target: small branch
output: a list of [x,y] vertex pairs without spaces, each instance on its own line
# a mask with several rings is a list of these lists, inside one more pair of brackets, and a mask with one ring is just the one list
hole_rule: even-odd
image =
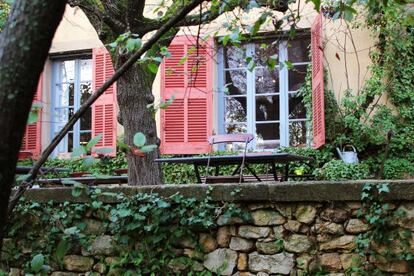
[[39,170],[56,147],[74,125],[77,121],[100,96],[131,67],[135,64],[135,62],[161,38],[165,34],[178,22],[187,14],[204,1],[202,0],[193,0],[188,5],[183,7],[176,15],[169,20],[136,52],[115,72],[113,76],[109,79],[93,94],[89,97],[85,103],[80,106],[80,107],[57,135],[53,139],[49,145],[43,152],[39,159],[34,165],[27,178],[18,188],[9,202],[9,215],[16,205],[20,197],[23,195],[27,188],[29,188],[39,172]]

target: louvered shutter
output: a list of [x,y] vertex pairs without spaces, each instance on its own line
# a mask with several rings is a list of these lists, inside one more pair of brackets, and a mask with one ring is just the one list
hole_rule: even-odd
[[161,66],[161,97],[164,102],[174,96],[173,104],[166,109],[161,111],[161,153],[166,154],[196,154],[208,152],[209,148],[207,140],[212,133],[212,53],[212,43],[200,42],[200,46],[196,48],[196,38],[187,36],[177,36],[168,48],[171,54],[171,58],[165,58]]
[[324,103],[324,77],[323,56],[322,33],[322,16],[320,13],[316,18],[311,28],[311,43],[312,65],[312,95],[313,129],[313,144],[314,148],[318,148],[325,144],[325,126]]
[[[114,156],[116,153],[116,83],[107,89],[96,101],[92,106],[92,138],[102,133],[102,139],[98,142],[93,151],[94,152],[103,148],[112,150],[106,154]],[[113,75],[114,71],[110,55],[108,51],[104,48],[93,49],[93,87],[95,91],[101,87],[105,81]]]
[[[24,137],[22,142],[21,149],[22,152],[30,153],[35,159],[40,155],[41,151],[41,119],[42,113],[40,109],[38,119],[35,123],[27,125],[26,128]],[[43,75],[42,73],[39,80],[36,93],[34,98],[33,103],[40,103],[42,99],[42,88],[43,80],[42,82]],[[25,154],[21,154],[22,157],[25,157]]]

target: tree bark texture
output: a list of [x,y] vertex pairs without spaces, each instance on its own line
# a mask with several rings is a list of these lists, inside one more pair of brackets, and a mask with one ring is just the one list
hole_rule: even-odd
[[8,204],[14,177],[18,154],[25,131],[27,119],[36,90],[39,78],[49,51],[54,34],[63,15],[66,1],[62,0],[16,0],[13,6],[7,22],[0,36],[0,155],[0,241],[4,234],[5,227],[7,222]]
[[[159,144],[156,127],[155,116],[147,106],[155,101],[152,92],[152,84],[156,76],[147,69],[145,64],[136,64],[126,72],[117,82],[117,100],[120,107],[120,119],[124,128],[124,132],[125,142],[129,145],[133,145],[133,137],[137,132],[141,132],[147,137],[147,144]],[[145,154],[145,158],[127,153],[128,167],[128,181],[130,185],[157,185],[162,183],[162,173],[160,164],[155,162],[155,159],[159,157],[159,151],[155,151]],[[124,57],[115,56],[115,66],[117,67],[123,63]]]

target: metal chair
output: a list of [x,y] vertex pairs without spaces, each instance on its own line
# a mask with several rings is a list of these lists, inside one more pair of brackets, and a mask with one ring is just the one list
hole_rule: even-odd
[[234,176],[222,177],[214,176],[209,176],[209,170],[211,159],[212,154],[214,150],[214,145],[219,144],[240,143],[244,143],[244,148],[242,161],[240,165],[240,175],[238,181],[240,184],[243,179],[243,171],[247,149],[248,144],[254,139],[254,134],[224,134],[222,135],[216,135],[209,137],[208,141],[210,146],[210,149],[207,164],[205,180],[204,184],[211,183],[215,183],[214,179],[220,180],[223,182],[233,182],[238,179]]

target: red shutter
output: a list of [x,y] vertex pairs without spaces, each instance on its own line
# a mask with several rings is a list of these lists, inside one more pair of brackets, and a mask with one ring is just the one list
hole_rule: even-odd
[[[95,150],[104,148],[107,149],[111,149],[110,155],[116,155],[116,126],[117,128],[116,119],[116,84],[114,84],[105,91],[103,95],[100,96],[92,106],[92,138],[102,133],[102,138],[95,147]],[[110,55],[108,51],[104,48],[93,49],[93,87],[94,91],[100,88],[106,80],[112,76],[114,72]]]
[[312,95],[313,129],[313,144],[314,148],[318,148],[325,144],[325,128],[324,105],[324,77],[323,56],[322,33],[322,16],[320,13],[316,18],[311,28],[311,42],[312,64]]
[[213,62],[212,57],[212,43],[200,42],[200,46],[197,50],[195,37],[183,36],[177,36],[169,46],[170,58],[165,58],[161,66],[161,97],[164,102],[174,96],[173,104],[165,110],[161,110],[161,153],[166,154],[196,154],[208,152],[209,148],[207,140],[212,133],[212,66]]
[[[32,155],[33,158],[37,158],[41,152],[41,117],[42,113],[39,109],[39,115],[38,120],[34,123],[26,126],[25,134],[22,142],[21,149],[22,153],[20,155],[22,158],[27,157],[28,154]],[[39,80],[36,93],[34,98],[33,103],[37,103],[41,102],[42,98],[42,83],[43,73]]]

